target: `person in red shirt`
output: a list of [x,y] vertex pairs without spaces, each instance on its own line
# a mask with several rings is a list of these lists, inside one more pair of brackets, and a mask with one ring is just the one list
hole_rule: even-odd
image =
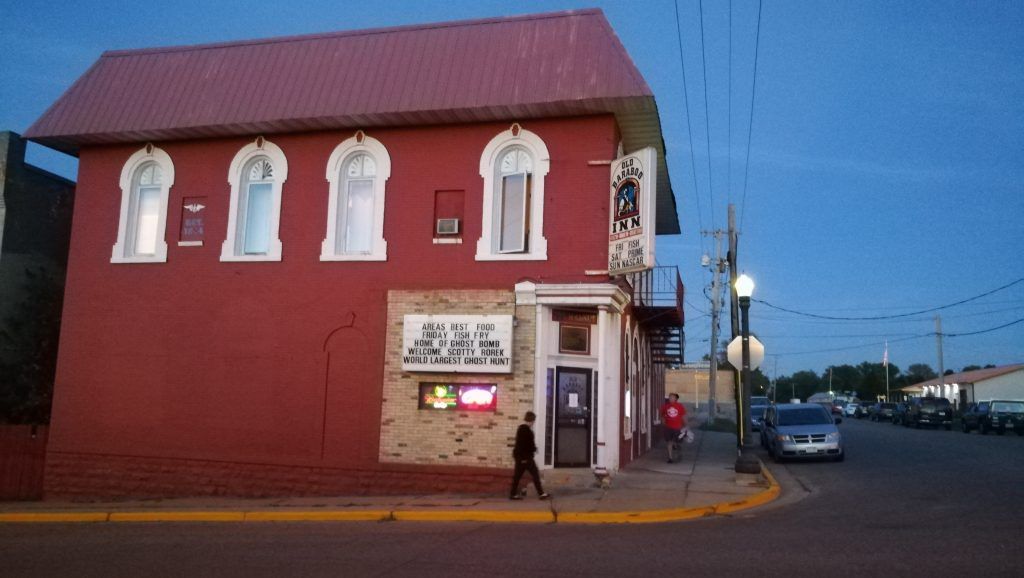
[[685,426],[685,419],[686,411],[684,406],[678,402],[679,396],[675,393],[671,393],[668,400],[661,406],[660,413],[664,429],[664,438],[666,442],[668,457],[668,463],[673,463],[673,453],[682,430]]

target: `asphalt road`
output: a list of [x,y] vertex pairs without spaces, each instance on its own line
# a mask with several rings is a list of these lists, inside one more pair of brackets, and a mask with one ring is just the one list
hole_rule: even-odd
[[782,498],[771,506],[732,517],[667,524],[622,526],[383,523],[152,524],[0,525],[0,574],[6,576],[445,576],[519,575],[536,576],[830,576],[859,575],[932,576],[1023,575],[1024,565],[1024,437],[911,429],[850,419],[841,424],[849,448],[846,462],[768,464],[786,489]]

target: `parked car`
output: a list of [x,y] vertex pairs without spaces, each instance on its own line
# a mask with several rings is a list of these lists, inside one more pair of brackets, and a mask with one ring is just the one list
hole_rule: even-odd
[[1024,401],[1008,400],[993,400],[973,403],[968,406],[961,419],[961,428],[964,433],[968,433],[973,429],[977,429],[982,435],[994,430],[1000,436],[1008,430],[1015,431],[1020,435],[1024,435]]
[[909,402],[898,402],[893,410],[892,419],[892,423],[895,425],[902,425],[905,419],[907,410],[909,406]]
[[870,416],[871,421],[893,421],[894,411],[896,407],[896,403],[880,402],[875,404],[871,411]]
[[762,436],[762,443],[766,448],[770,456],[778,462],[786,458],[830,458],[840,462],[846,457],[842,437],[836,425],[842,422],[842,418],[834,418],[825,408],[818,404],[775,404],[766,411]]
[[903,420],[903,426],[908,427],[912,426],[919,428],[923,425],[942,426],[949,431],[952,426],[952,408],[949,399],[938,397],[912,398],[908,403],[908,408]]
[[762,431],[763,423],[764,414],[770,405],[769,397],[761,396],[752,396],[750,408],[751,413],[752,431]]
[[838,415],[842,416],[844,409],[844,404],[840,402],[836,402],[831,405],[831,413],[834,415]]
[[844,407],[843,414],[846,417],[855,417],[858,406],[859,408],[858,403],[854,402],[850,402]]
[[875,402],[867,401],[862,401],[858,403],[854,412],[854,416],[860,419],[868,417],[871,409],[875,404]]

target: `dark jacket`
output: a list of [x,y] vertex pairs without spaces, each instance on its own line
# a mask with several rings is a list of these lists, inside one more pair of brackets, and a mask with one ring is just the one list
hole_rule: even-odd
[[525,460],[532,459],[537,450],[533,431],[529,425],[524,423],[519,426],[516,433],[516,439],[512,457],[516,460]]

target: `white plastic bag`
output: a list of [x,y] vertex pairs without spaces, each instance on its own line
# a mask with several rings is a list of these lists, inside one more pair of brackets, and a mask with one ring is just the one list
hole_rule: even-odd
[[684,427],[681,431],[677,439],[681,441],[685,441],[687,443],[693,443],[694,439],[694,435],[688,427]]

